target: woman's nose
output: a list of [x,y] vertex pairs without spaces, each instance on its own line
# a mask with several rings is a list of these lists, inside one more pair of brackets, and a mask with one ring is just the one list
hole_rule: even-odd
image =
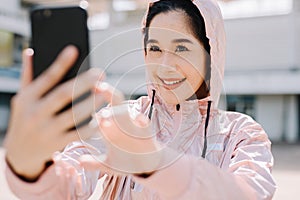
[[163,70],[176,70],[176,60],[175,55],[170,52],[166,51],[163,51],[161,57],[161,64],[162,66],[161,67],[165,69]]

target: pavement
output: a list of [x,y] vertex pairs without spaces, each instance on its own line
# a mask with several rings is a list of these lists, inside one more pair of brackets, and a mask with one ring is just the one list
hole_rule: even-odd
[[278,188],[273,199],[276,200],[295,200],[300,199],[300,192],[299,188],[300,184],[300,144],[295,144],[291,145],[287,144],[273,144],[272,148],[275,164],[272,172],[275,180],[277,184]]
[[[273,144],[272,148],[273,156],[274,154],[275,165],[273,169],[273,174],[278,187],[273,200],[293,200],[300,199],[300,192],[299,188],[300,182],[300,144]],[[5,179],[4,170],[5,166],[4,157],[5,150],[1,147],[2,140],[0,136],[0,200],[18,200],[10,191]],[[91,200],[98,200],[101,192],[100,181],[97,187],[96,191],[90,199]]]

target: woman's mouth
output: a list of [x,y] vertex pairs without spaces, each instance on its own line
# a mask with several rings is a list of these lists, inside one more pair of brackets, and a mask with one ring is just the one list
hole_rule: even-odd
[[187,79],[186,78],[180,79],[161,79],[160,77],[161,82],[163,83],[163,87],[169,90],[172,90],[180,86],[182,82],[183,82]]

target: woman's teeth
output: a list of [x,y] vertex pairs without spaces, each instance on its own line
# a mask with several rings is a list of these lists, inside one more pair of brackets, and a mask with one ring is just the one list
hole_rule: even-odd
[[169,81],[163,80],[163,83],[167,85],[174,85],[179,83],[185,80],[186,79],[182,79],[182,80],[173,81]]

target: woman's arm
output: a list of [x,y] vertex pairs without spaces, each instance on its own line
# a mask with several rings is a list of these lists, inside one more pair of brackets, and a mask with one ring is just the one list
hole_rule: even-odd
[[[6,151],[6,160],[9,166],[7,169],[7,178],[12,190],[17,192],[22,200],[29,195],[38,195],[28,199],[35,199],[41,195],[46,195],[51,193],[46,193],[47,190],[60,190],[61,188],[70,189],[71,185],[74,181],[67,184],[67,179],[58,180],[61,176],[57,176],[58,170],[62,165],[63,159],[57,159],[52,157],[53,153],[64,149],[66,145],[74,141],[80,140],[78,133],[79,131],[81,139],[86,138],[98,131],[98,127],[92,127],[88,125],[83,126],[77,130],[71,128],[76,124],[90,117],[103,102],[101,95],[90,95],[88,98],[77,104],[70,109],[63,112],[58,112],[63,108],[72,102],[73,97],[75,98],[95,89],[95,84],[102,79],[102,72],[93,69],[81,74],[76,78],[56,86],[77,58],[78,52],[75,47],[66,47],[50,67],[44,73],[34,80],[32,78],[32,61],[33,51],[29,49],[25,50],[23,56],[23,71],[21,79],[21,88],[17,95],[12,99],[11,112],[11,117],[4,144]],[[80,82],[80,86],[73,91],[75,81]],[[66,170],[66,175],[74,167],[67,165]],[[77,178],[77,174],[73,177],[68,177],[68,179]],[[51,165],[54,159],[56,165]],[[72,191],[66,190],[66,195]],[[66,152],[60,155],[67,156]],[[24,181],[18,180],[21,176]],[[62,184],[66,184],[63,188]]]
[[162,199],[228,199],[232,200],[249,199],[271,199],[276,189],[276,185],[271,174],[271,168],[273,164],[273,158],[270,149],[270,143],[264,131],[257,132],[249,136],[249,130],[244,129],[245,132],[241,132],[230,141],[226,154],[227,166],[223,166],[221,169],[205,160],[191,156],[184,155],[180,158],[172,165],[155,173],[147,179],[136,177],[136,181],[153,190],[159,193]]
[[89,149],[80,142],[74,142],[69,145],[66,148],[62,153],[57,152],[53,156],[54,164],[49,167],[46,170],[36,182],[31,183],[23,181],[16,176],[8,166],[6,169],[6,175],[8,183],[12,191],[21,199],[59,199],[63,200],[68,199],[81,199],[86,200],[93,192],[96,186],[97,182],[100,177],[100,170],[88,170],[83,167],[80,162],[80,157],[83,155],[89,155],[94,149]]

